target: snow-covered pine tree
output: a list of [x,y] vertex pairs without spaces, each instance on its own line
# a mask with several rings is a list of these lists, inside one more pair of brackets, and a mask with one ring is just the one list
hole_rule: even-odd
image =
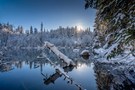
[[43,22],[41,22],[41,29],[40,29],[42,33],[43,31]]
[[20,26],[20,34],[23,34],[24,32],[23,28],[24,27]]
[[34,34],[37,34],[38,32],[37,28],[34,28]]
[[33,34],[33,27],[31,25],[30,30],[30,34]]
[[116,56],[123,53],[126,49],[130,50],[130,53],[134,55],[135,53],[135,0],[84,0],[86,1],[85,8],[91,7],[97,9],[96,23],[95,27],[96,35],[98,35],[98,38],[101,44],[100,46],[105,48],[106,50],[110,50],[104,54],[108,59]]

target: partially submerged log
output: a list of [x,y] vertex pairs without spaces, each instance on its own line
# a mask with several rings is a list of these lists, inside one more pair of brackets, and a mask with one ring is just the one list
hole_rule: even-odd
[[51,42],[47,42],[47,40],[44,45],[44,47],[47,47],[48,48],[55,54],[63,61],[65,61],[63,62],[67,64],[67,66],[73,65],[74,67],[75,65],[75,63],[65,55],[59,51],[55,45],[50,43]]
[[[44,56],[47,60],[47,62],[48,60],[53,67],[54,65],[54,67],[56,71],[56,73],[52,75],[48,78],[46,78],[46,77],[42,72],[41,74],[45,77],[44,82],[46,85],[51,84],[49,83],[54,83],[55,79],[56,80],[63,75],[64,76],[64,80],[65,80],[69,81],[67,82],[74,85],[77,87],[78,87],[79,90],[86,90],[86,89],[72,79],[67,73],[63,71],[64,67],[63,69],[58,66],[54,63],[45,55]],[[65,68],[67,68],[66,66]]]
[[[56,79],[57,79],[63,75],[57,72],[56,73],[50,76],[49,78],[45,79],[44,80],[44,84],[49,85],[50,83],[54,83]],[[43,74],[42,73],[42,75],[43,75]]]

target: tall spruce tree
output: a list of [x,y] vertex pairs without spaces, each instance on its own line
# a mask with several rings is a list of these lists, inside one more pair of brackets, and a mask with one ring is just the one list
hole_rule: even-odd
[[96,22],[95,28],[96,36],[97,34],[99,38],[98,38],[101,44],[100,46],[105,48],[106,49],[111,50],[110,52],[106,52],[105,55],[108,59],[116,56],[123,53],[126,49],[130,50],[130,54],[135,55],[135,0],[84,0],[86,1],[85,8],[89,8],[89,7],[97,9],[97,14],[95,22]]

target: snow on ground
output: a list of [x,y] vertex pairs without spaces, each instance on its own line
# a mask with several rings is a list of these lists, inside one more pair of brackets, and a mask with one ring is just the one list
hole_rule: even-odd
[[119,55],[115,57],[108,60],[107,61],[107,57],[111,52],[114,48],[118,46],[118,43],[115,44],[110,47],[111,48],[106,49],[102,48],[96,49],[94,49],[94,52],[98,55],[95,55],[95,57],[97,60],[96,61],[103,63],[113,63],[111,64],[116,63],[130,64],[134,64],[135,66],[135,57],[131,55],[129,49],[125,50],[123,55]]
[[[111,50],[106,49],[108,50],[106,50],[102,48],[98,48],[100,49],[94,49],[94,51],[98,54],[97,57],[98,57],[96,61],[103,63],[112,63],[110,64],[116,63],[120,63],[124,64],[128,65],[126,64],[131,65],[135,65],[135,57],[130,54],[129,55],[129,51],[125,51],[125,54],[124,55],[120,55],[114,58],[112,58],[108,60],[107,61],[105,53],[106,54],[107,53],[108,55]],[[116,47],[114,46],[116,45],[112,46],[112,47]],[[95,54],[95,56],[96,56],[96,55]],[[104,55],[105,55],[105,56],[104,56]]]
[[4,52],[0,51],[0,55],[3,55],[3,53]]
[[80,50],[81,49],[73,49],[73,52],[78,53]]
[[124,65],[122,64],[129,65],[135,65],[135,57],[130,54],[131,55],[126,54],[124,55],[120,55],[114,58],[112,58],[108,60],[107,61],[106,57],[103,56],[105,51],[103,50],[105,49],[100,49],[95,52],[97,53],[98,51],[98,55],[99,53],[97,60],[96,58],[96,62],[105,63],[106,63],[110,64],[108,63],[112,64],[119,63],[117,64],[121,64]]

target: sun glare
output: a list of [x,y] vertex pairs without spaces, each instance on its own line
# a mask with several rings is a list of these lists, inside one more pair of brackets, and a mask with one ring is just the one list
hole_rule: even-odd
[[78,32],[82,30],[84,28],[80,25],[78,25],[77,28]]

